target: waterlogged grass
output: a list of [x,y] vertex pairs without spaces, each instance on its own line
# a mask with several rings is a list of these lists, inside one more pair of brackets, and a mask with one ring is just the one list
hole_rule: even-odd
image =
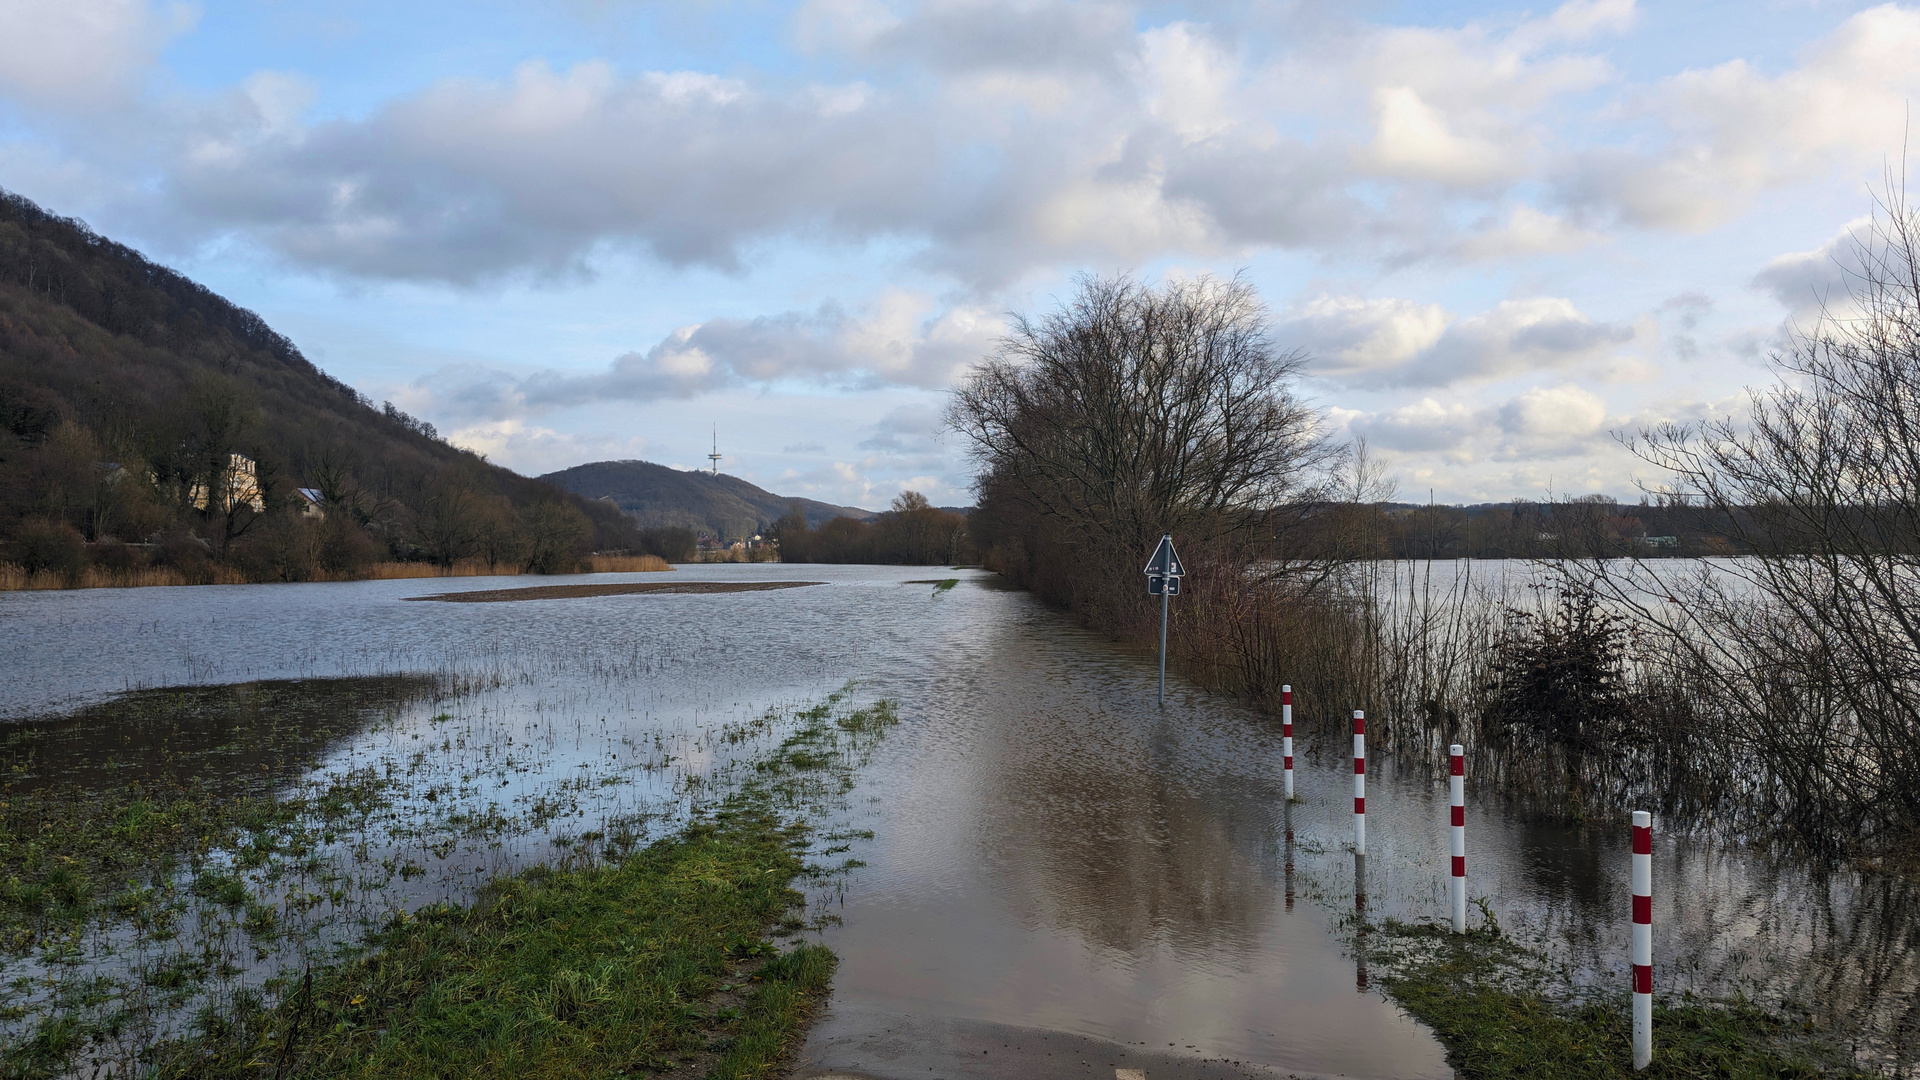
[[[191,820],[160,807],[163,842],[121,865],[94,839],[67,849],[74,866],[90,858],[100,881],[133,877],[124,886],[91,892],[55,865],[32,885],[91,906],[95,952],[106,925],[137,926],[153,957],[116,981],[75,966],[32,993],[18,978],[0,1037],[0,1080],[63,1076],[109,1061],[111,1074],[168,1077],[574,1076],[643,1073],[679,1080],[763,1077],[784,1058],[828,987],[835,958],[821,945],[778,943],[832,916],[809,919],[795,881],[844,890],[850,839],[872,837],[820,828],[845,805],[855,772],[898,718],[888,701],[857,709],[844,689],[805,711],[777,709],[712,733],[743,753],[709,773],[687,773],[681,780],[690,815],[684,828],[648,847],[626,826],[552,834],[555,862],[499,875],[462,903],[440,903],[388,918],[349,940],[269,954],[310,903],[337,904],[319,893],[376,868],[368,882],[408,879],[414,863],[393,855],[375,868],[364,851],[372,836],[364,827],[323,858],[315,800],[282,799],[268,820],[218,824],[204,805]],[[606,782],[582,777],[520,802],[516,814],[489,821],[490,831],[544,830],[573,816],[564,788]],[[89,918],[62,929],[40,919],[38,969],[52,973],[67,933],[79,941]],[[271,979],[238,979],[243,951],[284,957]],[[414,800],[432,807],[443,776],[426,772],[412,779]],[[263,903],[282,868],[302,883]],[[83,807],[37,809],[85,825]],[[408,795],[407,773],[385,769],[398,797]],[[244,737],[217,741],[229,753],[245,747]]]
[[239,869],[257,867],[274,854],[300,855],[322,838],[329,824],[362,817],[385,799],[388,781],[367,769],[287,797],[286,781],[309,770],[320,751],[387,712],[436,692],[435,679],[387,677],[264,683],[137,692],[53,721],[17,723],[0,728],[0,953],[21,954],[76,931],[98,917],[163,918],[179,868],[189,868],[193,895],[240,907],[249,899],[232,875],[204,861],[214,849],[234,850]]
[[1781,1077],[1866,1077],[1852,1068],[1843,1054],[1803,1026],[1743,1002],[1655,1001],[1653,1066],[1641,1073],[1631,1069],[1631,1021],[1627,996],[1584,1000],[1562,991],[1542,958],[1496,932],[1455,935],[1443,927],[1386,921],[1360,941],[1392,999],[1435,1032],[1457,1074],[1470,1080],[1547,1077],[1601,1080],[1608,1078],[1709,1078],[1735,1080]]
[[814,943],[779,952],[765,935],[805,900],[790,885],[805,869],[797,850],[806,845],[805,828],[783,822],[764,797],[742,793],[672,837],[618,862],[565,872],[539,867],[497,882],[471,907],[438,906],[396,921],[374,938],[366,958],[301,981],[275,1005],[210,1022],[200,1035],[163,1046],[153,1060],[158,1077],[256,1077],[264,1074],[309,1077],[560,1077],[672,1071],[698,1064],[712,1077],[755,1077],[783,1057],[826,989],[835,964],[831,952]]

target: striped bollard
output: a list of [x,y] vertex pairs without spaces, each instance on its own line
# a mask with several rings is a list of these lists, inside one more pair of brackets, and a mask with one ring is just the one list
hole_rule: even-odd
[[1652,1007],[1651,876],[1652,830],[1650,812],[1637,811],[1632,813],[1632,849],[1631,864],[1632,910],[1631,962],[1632,970],[1632,1049],[1634,1070],[1643,1070],[1650,1065],[1652,1057]]
[[1291,714],[1292,710],[1292,694],[1290,685],[1283,685],[1282,692],[1284,795],[1290,801],[1294,796],[1293,729]]
[[1363,710],[1355,710],[1353,715],[1354,773],[1354,821],[1356,854],[1364,856],[1366,852],[1365,811],[1365,721]]
[[1467,922],[1467,898],[1465,868],[1464,769],[1463,746],[1455,744],[1450,747],[1451,873],[1450,890],[1453,930],[1456,934],[1465,933]]

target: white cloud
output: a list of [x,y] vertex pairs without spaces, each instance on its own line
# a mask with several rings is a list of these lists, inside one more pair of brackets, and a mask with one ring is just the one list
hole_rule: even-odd
[[1575,200],[1612,210],[1630,223],[1693,232],[1724,223],[1764,192],[1847,168],[1875,164],[1900,145],[1908,129],[1910,103],[1920,96],[1920,10],[1887,4],[1852,15],[1832,33],[1803,50],[1797,67],[1771,78],[1742,58],[1672,76],[1641,96],[1636,112],[1660,120],[1673,135],[1666,146],[1653,154],[1608,147],[1573,157],[1561,182]]
[[1522,163],[1519,148],[1500,145],[1487,138],[1453,132],[1447,118],[1428,104],[1410,87],[1394,86],[1377,89],[1373,95],[1375,138],[1361,157],[1362,162],[1383,173],[1464,185],[1481,185],[1514,175]]
[[1595,436],[1604,434],[1608,416],[1605,402],[1595,394],[1576,385],[1564,384],[1556,387],[1536,387],[1523,392],[1500,407],[1497,416],[1505,440],[1500,452],[1503,457],[1537,457],[1580,452],[1591,444]]
[[679,328],[648,349],[623,354],[601,372],[541,371],[519,378],[491,368],[464,365],[444,367],[420,383],[420,412],[498,419],[607,401],[651,401],[689,398],[724,389],[785,384],[855,388],[893,386],[938,389],[950,385],[964,368],[985,356],[1005,329],[1000,315],[962,304],[937,309],[930,297],[903,290],[887,290],[863,314],[852,314],[836,305],[746,319],[722,317]]
[[1858,286],[1864,269],[1861,256],[1874,242],[1873,218],[1861,217],[1845,224],[1834,237],[1816,249],[1783,254],[1771,260],[1751,281],[1754,286],[1772,295],[1788,312],[1790,318],[1803,321],[1816,317],[1824,310],[1842,316],[1852,310],[1852,289]]
[[1464,236],[1452,245],[1449,253],[1465,261],[1482,261],[1521,256],[1565,253],[1579,250],[1601,240],[1601,234],[1574,224],[1564,217],[1547,213],[1523,204],[1513,208],[1504,220],[1490,220],[1482,229]]
[[510,466],[527,475],[538,475],[570,467],[584,461],[645,459],[655,448],[643,437],[616,438],[561,431],[554,428],[528,424],[518,419],[501,419],[471,425],[446,433],[449,442]]
[[59,110],[89,109],[118,103],[136,92],[167,42],[193,24],[195,11],[183,3],[160,10],[143,0],[12,0],[0,6],[0,94],[32,105]]
[[1437,459],[1459,466],[1505,461],[1558,459],[1613,452],[1613,433],[1634,423],[1630,417],[1610,414],[1605,400],[1577,384],[1566,383],[1552,386],[1528,388],[1502,402],[1490,405],[1425,396],[1414,402],[1372,412],[1352,412],[1345,416],[1347,430],[1367,439],[1369,447],[1383,453],[1383,459],[1397,467]]
[[1622,324],[1594,322],[1569,300],[1560,297],[1503,301],[1489,312],[1455,322],[1429,352],[1410,365],[1403,378],[1413,384],[1443,385],[1459,379],[1488,378],[1569,366],[1601,358],[1634,338],[1634,328]]
[[1568,0],[1544,20],[1530,21],[1515,31],[1512,39],[1517,47],[1524,49],[1541,47],[1555,42],[1580,42],[1601,34],[1624,34],[1633,28],[1638,16],[1635,0]]
[[1335,378],[1346,378],[1399,368],[1435,345],[1454,318],[1439,304],[1423,304],[1403,299],[1368,300],[1355,297],[1322,296],[1309,301],[1294,317],[1282,323],[1276,336],[1282,347],[1305,349],[1310,355],[1314,372]]
[[1465,318],[1455,318],[1438,305],[1399,299],[1366,300],[1348,297],[1321,297],[1307,303],[1295,317],[1281,323],[1277,336],[1282,345],[1305,348],[1312,357],[1314,373],[1355,387],[1442,386],[1606,361],[1640,332],[1633,326],[1592,321],[1568,299],[1548,297],[1503,301],[1491,310]]

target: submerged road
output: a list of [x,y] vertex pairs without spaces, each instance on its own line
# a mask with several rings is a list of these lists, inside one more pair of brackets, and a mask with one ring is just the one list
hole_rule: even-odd
[[[952,1080],[1278,1080],[1285,1077],[1312,1080],[1329,1074],[1309,1073],[1245,1061],[1196,1057],[1192,1049],[1128,1046],[1069,1033],[965,1020],[939,1020],[890,1014],[870,1014],[857,1009],[831,1012],[816,1028],[793,1075],[799,1080],[893,1080],[904,1077]],[[1435,1075],[1450,1076],[1445,1068]]]
[[[1071,627],[1028,597],[977,586],[956,590],[933,616],[945,623],[922,664],[872,689],[900,701],[904,722],[883,742],[855,792],[847,832],[875,834],[850,853],[867,864],[825,911],[842,919],[823,936],[842,959],[829,1007],[805,1043],[797,1076],[910,1080],[966,1077],[1111,1079],[1118,1068],[1142,1070],[1155,1079],[1281,1076],[1450,1077],[1438,1041],[1380,995],[1340,945],[1332,911],[1308,898],[1309,879],[1295,873],[1284,838],[1277,723],[1269,717],[1171,683],[1166,709],[1156,708],[1153,667]],[[1351,780],[1302,772],[1302,792],[1350,803]],[[1336,869],[1351,857],[1321,843],[1314,857]]]

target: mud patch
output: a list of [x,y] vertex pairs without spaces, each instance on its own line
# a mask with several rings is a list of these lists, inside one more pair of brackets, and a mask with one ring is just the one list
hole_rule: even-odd
[[749,581],[744,582],[609,583],[605,584],[545,586],[495,590],[481,590],[435,594],[403,598],[412,601],[438,601],[463,603],[500,602],[532,600],[561,599],[651,593],[680,594],[700,594],[768,591],[822,585],[826,583],[814,581]]

